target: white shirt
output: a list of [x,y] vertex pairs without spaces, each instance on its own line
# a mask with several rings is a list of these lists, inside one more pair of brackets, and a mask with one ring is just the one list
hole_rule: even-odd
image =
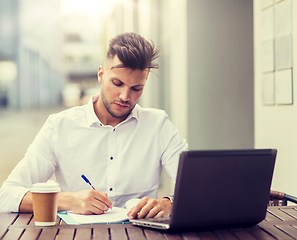
[[82,173],[86,176],[97,190],[107,193],[114,206],[123,207],[126,201],[132,198],[140,198],[147,196],[156,199],[161,175],[162,167],[164,167],[174,183],[176,178],[179,157],[180,153],[188,148],[186,141],[182,138],[164,111],[155,109],[142,108],[137,104],[126,120],[114,127],[108,125],[104,126],[98,119],[94,111],[93,104],[98,100],[99,94],[91,98],[87,105],[75,107],[49,116],[44,125],[28,149],[24,157],[15,168],[3,184],[0,190],[0,212],[17,212],[22,198],[34,183],[47,181],[54,173],[62,191],[76,191],[91,188],[81,177]]

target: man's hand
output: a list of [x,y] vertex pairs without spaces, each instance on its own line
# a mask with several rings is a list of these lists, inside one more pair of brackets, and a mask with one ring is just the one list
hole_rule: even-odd
[[91,190],[83,190],[75,192],[63,192],[59,193],[59,198],[58,202],[59,210],[71,210],[76,213],[81,214],[101,214],[105,212],[110,208],[112,208],[112,203],[109,199],[106,193],[105,193],[95,190],[89,189]]
[[129,219],[133,219],[138,218],[138,219],[145,218],[150,218],[167,217],[170,215],[171,209],[171,204],[170,200],[165,198],[161,199],[154,199],[146,197],[145,197],[140,200],[138,204],[128,212]]
[[[110,208],[112,208],[112,203],[107,196],[107,194],[99,191],[90,189],[91,190],[83,190],[75,192],[60,192],[58,196],[58,211],[63,211],[70,210],[76,213],[81,214],[102,214]],[[32,194],[31,192],[27,192],[22,201],[19,207],[19,212],[33,212]]]

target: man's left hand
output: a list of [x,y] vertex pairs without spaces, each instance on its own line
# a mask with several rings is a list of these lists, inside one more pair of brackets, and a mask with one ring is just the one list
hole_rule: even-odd
[[139,203],[128,212],[129,219],[134,219],[139,218],[137,219],[146,218],[152,218],[167,217],[170,215],[171,209],[171,204],[170,200],[166,198],[160,199],[154,199],[147,197],[143,197],[139,202]]

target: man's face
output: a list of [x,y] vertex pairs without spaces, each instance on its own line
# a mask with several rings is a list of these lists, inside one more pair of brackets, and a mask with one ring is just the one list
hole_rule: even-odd
[[131,112],[138,101],[143,91],[146,81],[148,73],[148,70],[133,70],[129,68],[111,68],[121,63],[117,56],[113,57],[115,58],[106,61],[103,67],[99,67],[98,76],[99,83],[101,83],[101,95],[102,101],[104,106],[107,111],[112,117],[124,120]]

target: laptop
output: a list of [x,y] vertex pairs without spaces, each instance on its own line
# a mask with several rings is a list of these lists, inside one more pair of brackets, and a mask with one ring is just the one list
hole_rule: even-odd
[[252,226],[260,222],[265,218],[274,168],[277,150],[273,149],[250,149],[246,150],[222,150],[200,151],[186,151],[181,153],[179,162],[176,182],[174,194],[175,198],[172,207],[170,218],[160,218],[138,219],[131,220],[132,224],[139,226],[168,230],[169,229],[176,230],[188,229],[203,230],[244,227]]

